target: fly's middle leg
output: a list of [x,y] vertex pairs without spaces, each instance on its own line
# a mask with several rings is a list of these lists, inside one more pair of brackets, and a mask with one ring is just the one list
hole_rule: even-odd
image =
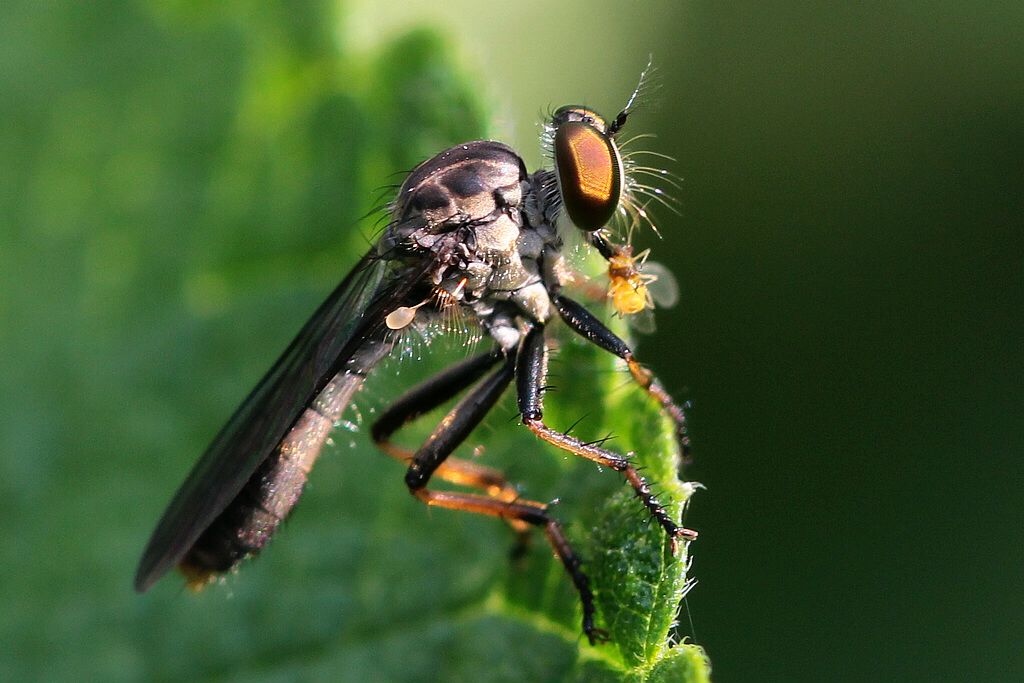
[[673,553],[675,552],[677,539],[692,540],[697,536],[695,531],[679,527],[657,499],[646,480],[639,474],[628,458],[593,443],[588,443],[554,429],[544,423],[542,391],[547,378],[547,356],[543,325],[536,324],[527,334],[520,347],[516,371],[519,408],[524,424],[540,438],[566,451],[591,460],[623,474],[643,504],[669,536]]

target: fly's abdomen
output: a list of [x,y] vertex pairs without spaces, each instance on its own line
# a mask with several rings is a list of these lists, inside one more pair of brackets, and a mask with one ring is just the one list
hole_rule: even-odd
[[285,520],[300,498],[311,470],[334,426],[361,386],[369,369],[384,355],[387,345],[373,344],[362,354],[355,357],[349,369],[337,374],[303,412],[278,446],[253,474],[236,497],[200,536],[178,565],[192,589],[199,589],[243,560],[258,553],[269,541],[280,524]]
[[277,450],[259,467],[236,498],[199,538],[179,566],[192,588],[200,588],[216,575],[227,571],[240,561],[258,552],[270,539],[282,521],[286,518],[301,496],[309,473],[333,425],[333,421],[308,407]]

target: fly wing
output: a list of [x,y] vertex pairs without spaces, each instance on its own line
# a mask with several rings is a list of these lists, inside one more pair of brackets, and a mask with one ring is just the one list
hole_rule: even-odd
[[160,520],[144,552],[135,576],[135,589],[141,592],[147,589],[186,554],[202,533],[239,493],[254,472],[280,442],[306,407],[370,336],[377,333],[386,312],[411,284],[405,281],[370,251],[319,308],[218,434],[189,474]]

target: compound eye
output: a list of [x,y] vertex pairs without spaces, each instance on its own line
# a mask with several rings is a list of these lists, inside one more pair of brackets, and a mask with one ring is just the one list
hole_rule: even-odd
[[561,107],[553,113],[551,125],[556,128],[568,122],[580,122],[588,124],[594,127],[602,134],[606,133],[607,125],[604,119],[597,113],[585,107],[577,105],[567,105]]
[[573,223],[582,230],[593,231],[604,227],[613,216],[618,206],[622,187],[622,173],[620,157],[613,141],[596,128],[581,121],[569,121],[557,126],[554,138],[554,149],[555,163],[562,203]]

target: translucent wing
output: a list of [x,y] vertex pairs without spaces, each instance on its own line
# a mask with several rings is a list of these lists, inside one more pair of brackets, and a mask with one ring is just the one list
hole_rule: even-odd
[[239,493],[253,473],[273,451],[306,407],[370,336],[377,333],[388,307],[407,292],[412,283],[391,269],[371,251],[364,257],[318,309],[277,361],[219,432],[180,488],[159,522],[144,552],[135,577],[135,589],[144,591],[181,560],[202,533]]
[[652,309],[647,308],[637,313],[625,316],[627,323],[631,329],[642,334],[653,334],[656,330],[656,325],[654,313]]
[[652,298],[657,306],[663,308],[672,308],[679,300],[679,288],[676,278],[667,267],[658,262],[648,261],[643,264],[641,269],[644,274],[656,277],[647,286]]

